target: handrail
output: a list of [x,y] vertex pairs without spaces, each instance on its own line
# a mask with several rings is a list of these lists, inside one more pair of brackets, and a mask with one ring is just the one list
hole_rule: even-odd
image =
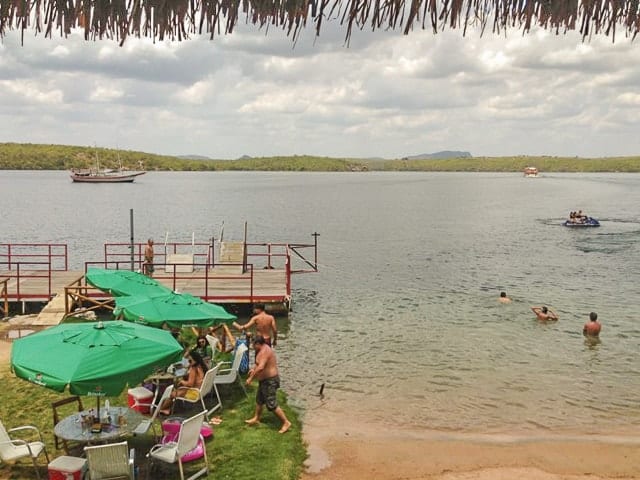
[[12,270],[17,263],[22,263],[24,266],[30,263],[37,264],[49,264],[49,269],[55,271],[68,271],[68,248],[67,244],[59,243],[0,243],[0,263],[7,265],[7,270]]
[[[191,247],[192,253],[194,260],[204,260],[205,264],[209,264],[210,255],[209,250],[211,245],[207,242],[190,242],[168,242],[162,251],[154,252],[154,260],[161,260],[153,263],[158,265],[167,259],[170,254],[177,254],[180,247]],[[127,258],[126,262],[131,267],[131,243],[117,242],[113,243],[104,243],[104,264],[111,264],[114,262],[126,263],[121,259]],[[133,254],[134,258],[134,262],[141,271],[144,260],[144,251],[146,243],[133,243],[134,250]],[[198,253],[195,252],[195,248],[198,248]]]
[[[234,282],[247,284],[246,293],[232,296],[235,298],[249,299],[252,303],[255,296],[254,285],[254,268],[253,264],[248,264],[247,272],[243,275],[225,275],[215,274],[208,263],[185,263],[173,264],[153,262],[156,268],[153,278],[166,285],[168,283],[171,289],[176,292],[180,285],[180,280],[189,281],[192,285],[199,280],[204,280],[203,288],[200,292],[196,291],[194,294],[208,301],[218,299],[226,299],[229,295],[209,295],[209,287],[218,283],[227,285]],[[129,261],[114,261],[108,262],[100,261],[85,262],[84,269],[85,274],[91,266],[99,266],[103,268],[115,267],[115,269],[119,269],[121,265],[129,264]],[[177,270],[183,267],[192,267],[193,272],[187,273],[182,273]],[[242,266],[241,262],[236,264],[223,264],[226,266]]]
[[[37,295],[21,294],[21,285],[25,279],[34,278],[40,278],[47,279],[47,296],[51,298],[52,292],[52,273],[53,269],[50,262],[12,262],[13,269],[3,271],[3,275],[9,279],[15,279],[16,296],[16,300],[20,301],[25,298],[34,297],[41,297],[41,294]],[[47,268],[28,268],[31,267],[38,266],[46,264]],[[0,270],[3,270],[1,265],[6,265],[8,262],[0,262]]]

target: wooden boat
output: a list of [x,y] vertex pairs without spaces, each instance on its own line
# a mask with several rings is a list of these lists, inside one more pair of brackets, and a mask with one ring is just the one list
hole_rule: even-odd
[[76,169],[70,171],[70,176],[73,182],[96,183],[129,183],[134,181],[135,177],[145,174],[145,171],[134,171],[118,169],[114,170],[109,169],[95,170],[91,169],[85,170],[74,170]]
[[526,167],[524,170],[524,176],[527,177],[537,177],[539,172],[538,173],[538,169],[535,167]]
[[[95,161],[96,165],[94,169],[72,169],[70,172],[70,176],[73,182],[88,183],[130,183],[134,181],[135,177],[145,174],[147,172],[143,170],[138,171],[132,170],[128,170],[123,168],[118,154],[118,160],[120,164],[119,168],[115,169],[101,169],[97,153],[97,150]],[[142,162],[140,162],[140,166],[142,167]]]

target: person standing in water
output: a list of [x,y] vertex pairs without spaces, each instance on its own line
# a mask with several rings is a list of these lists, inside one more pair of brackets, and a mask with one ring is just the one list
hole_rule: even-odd
[[554,320],[552,321],[557,321],[559,317],[555,312],[545,306],[535,306],[530,309],[535,313],[538,320],[545,321]]
[[601,325],[598,321],[598,316],[596,312],[591,312],[589,315],[589,321],[584,324],[583,331],[583,335],[589,337],[598,337],[601,330]]
[[498,300],[499,302],[504,304],[509,303],[511,302],[511,298],[509,298],[506,293],[507,292],[502,291]]

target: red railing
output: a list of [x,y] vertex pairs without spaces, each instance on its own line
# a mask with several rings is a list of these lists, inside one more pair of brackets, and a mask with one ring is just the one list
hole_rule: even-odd
[[68,271],[68,248],[66,244],[54,243],[0,243],[0,265],[2,265],[8,270],[13,270],[16,265],[20,263],[24,266],[31,264],[36,265],[48,265],[48,270],[55,271]]
[[[133,243],[133,255],[131,254],[131,243],[104,243],[104,263],[111,265],[115,264],[116,268],[127,269],[131,269],[132,265],[134,270],[142,270],[142,265],[144,261],[144,254],[146,243]],[[167,263],[168,257],[190,248],[195,264],[203,263],[207,265],[212,264],[213,260],[213,252],[212,245],[208,243],[193,243],[177,242],[164,245],[156,244],[154,250],[154,264],[160,264]]]
[[[6,297],[18,301],[29,299],[41,299],[45,296],[50,299],[53,293],[52,288],[52,272],[68,270],[68,248],[66,244],[24,243],[11,244],[3,242],[0,246],[0,267],[3,277],[7,277],[9,281],[4,285],[7,290]],[[24,293],[20,288],[28,279],[46,279],[46,292]],[[10,292],[8,284],[13,278],[15,282],[15,292]]]
[[[238,275],[222,275],[212,271],[209,264],[186,263],[174,264],[154,263],[155,270],[152,277],[175,291],[179,291],[183,281],[189,284],[189,292],[208,301],[219,301],[229,303],[233,300],[242,303],[246,302],[251,303],[258,301],[283,301],[283,297],[270,295],[260,295],[255,293],[254,266],[249,263],[245,272]],[[122,269],[129,269],[130,261],[125,268],[121,268],[123,262],[85,262],[85,272],[91,267]],[[233,293],[217,294],[211,294],[210,290],[215,290],[215,284],[225,285],[228,292],[229,286],[234,283],[238,285]],[[203,281],[202,288],[198,289],[194,287],[199,281]],[[100,297],[105,294],[92,293],[87,296]],[[227,266],[237,266],[241,270],[242,264],[223,264]],[[190,267],[191,272],[180,272],[186,267]]]

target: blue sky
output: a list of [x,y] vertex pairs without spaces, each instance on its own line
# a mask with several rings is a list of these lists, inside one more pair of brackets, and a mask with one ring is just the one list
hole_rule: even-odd
[[501,36],[470,31],[464,38],[459,30],[438,33],[416,30],[406,36],[399,32],[355,32],[348,47],[344,42],[344,28],[328,22],[318,39],[309,27],[295,44],[279,30],[266,31],[243,25],[232,34],[211,39],[194,37],[184,42],[160,43],[131,38],[120,48],[116,41],[85,41],[79,32],[66,39],[36,37],[27,33],[22,47],[19,34],[11,31],[0,45],[0,141],[85,145],[177,155],[194,154],[218,158],[303,154],[334,156],[393,158],[448,149],[469,151],[475,156],[531,155],[600,156],[640,154],[640,48],[629,39],[618,35],[615,44],[604,35],[584,42],[577,32],[557,36],[542,30],[524,34],[516,30]]

